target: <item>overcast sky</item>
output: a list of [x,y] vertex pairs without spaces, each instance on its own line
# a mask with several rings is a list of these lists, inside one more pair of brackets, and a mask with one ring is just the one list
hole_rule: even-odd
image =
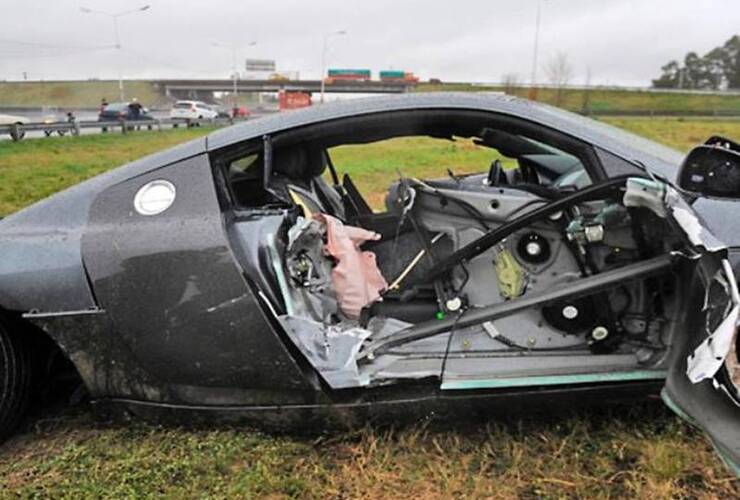
[[[659,73],[660,65],[691,50],[704,53],[740,31],[740,0],[368,0],[279,0],[275,1],[229,0],[0,0],[0,79],[20,80],[26,71],[28,79],[117,78],[119,61],[125,78],[170,77],[229,77],[232,57],[229,49],[213,46],[214,42],[245,46],[237,52],[241,71],[246,57],[275,59],[279,69],[299,71],[302,78],[319,77],[323,36],[333,30],[347,30],[347,35],[330,39],[329,66],[414,71],[424,79],[434,77],[450,81],[500,81],[504,74],[517,74],[522,82],[530,80],[537,5],[542,3],[538,80],[546,81],[545,65],[558,51],[566,54],[573,68],[572,83],[584,83],[589,67],[592,83],[645,86]],[[120,17],[121,51],[110,48],[114,44],[113,20],[101,14],[82,13],[80,6],[113,13],[149,4],[151,9]],[[246,47],[253,39],[258,45]]]

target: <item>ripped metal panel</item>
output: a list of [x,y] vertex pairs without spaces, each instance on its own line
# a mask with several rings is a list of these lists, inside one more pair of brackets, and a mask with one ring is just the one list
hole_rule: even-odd
[[355,358],[360,349],[363,342],[371,335],[371,331],[355,326],[341,325],[326,325],[310,319],[292,316],[282,316],[278,319],[291,339],[332,388],[342,388],[360,386],[358,368]]
[[[718,272],[714,279],[721,280],[730,299],[729,311],[725,311],[724,317],[720,323],[689,356],[687,360],[687,375],[693,384],[715,376],[725,362],[733,346],[733,341],[740,315],[740,298],[731,266],[727,260],[722,260],[722,272]],[[709,288],[708,286],[706,302],[709,302]],[[705,308],[715,305],[706,303]]]

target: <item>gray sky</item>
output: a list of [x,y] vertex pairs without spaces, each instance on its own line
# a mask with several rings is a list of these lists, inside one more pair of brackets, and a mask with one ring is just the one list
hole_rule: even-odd
[[[360,0],[271,1],[233,0],[0,0],[0,79],[19,80],[25,70],[29,79],[118,78],[117,61],[121,61],[125,78],[168,77],[229,77],[232,51],[211,45],[216,42],[244,45],[255,39],[258,45],[238,51],[241,70],[246,57],[275,59],[280,70],[298,70],[303,78],[319,77],[323,36],[332,30],[347,29],[348,35],[331,39],[328,66],[369,68],[375,71],[390,68],[414,71],[423,78],[435,77],[450,81],[499,81],[504,74],[516,73],[521,81],[530,80],[537,0]],[[588,67],[594,84],[648,85],[664,63],[691,50],[704,53],[740,31],[740,0],[543,0],[538,79],[546,82],[544,66],[558,51],[566,54],[573,68],[572,83],[584,83]],[[79,11],[81,6],[113,13],[149,4],[151,9],[119,18],[123,50],[110,49],[114,38],[111,18]]]

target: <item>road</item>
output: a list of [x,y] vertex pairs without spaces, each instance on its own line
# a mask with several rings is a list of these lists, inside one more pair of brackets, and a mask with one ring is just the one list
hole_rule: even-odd
[[[28,118],[33,123],[39,123],[51,117],[58,122],[66,122],[66,112],[58,112],[54,113],[50,112],[30,111],[26,112],[20,111],[14,111],[11,113],[6,113]],[[98,116],[98,112],[89,109],[85,110],[72,110],[78,122],[97,122]],[[152,110],[148,113],[155,119],[164,119],[169,118],[169,110]],[[80,135],[89,135],[102,133],[102,129],[97,127],[81,128]],[[47,136],[44,131],[27,131],[24,138],[42,138]],[[272,111],[252,112],[250,118],[255,118],[272,113]],[[9,134],[2,133],[0,136],[0,141],[5,140],[12,140]],[[120,125],[108,130],[114,133],[121,133]],[[142,129],[146,130],[148,125],[153,125],[145,120],[142,124]],[[162,125],[163,129],[165,127],[169,128],[172,125]],[[5,113],[1,109],[0,113]]]

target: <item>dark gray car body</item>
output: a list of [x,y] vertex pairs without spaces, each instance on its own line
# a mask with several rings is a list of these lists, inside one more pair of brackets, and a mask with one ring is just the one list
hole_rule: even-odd
[[[391,408],[427,401],[458,407],[462,402],[439,399],[437,388],[374,390],[371,396],[329,391],[293,349],[259,303],[257,286],[243,278],[222,216],[208,154],[249,140],[316,123],[350,117],[407,110],[474,110],[512,116],[560,131],[591,145],[600,157],[607,177],[634,172],[643,167],[660,177],[674,182],[682,154],[612,127],[546,106],[501,94],[431,93],[384,98],[353,100],[276,115],[242,123],[105,173],[0,220],[0,308],[19,314],[47,332],[75,364],[94,399],[131,403],[144,412],[154,407],[195,412],[217,408],[225,415],[291,408],[300,412],[331,407]],[[693,205],[709,229],[729,247],[736,272],[740,263],[740,209],[736,201],[700,199]],[[165,216],[149,221],[135,214],[131,201],[140,185],[162,176],[178,180],[178,199]],[[655,390],[655,383],[613,384],[609,386],[524,390],[498,394],[505,398],[528,393],[533,399],[568,394],[581,398],[592,390],[611,398],[627,392]],[[269,214],[254,221],[253,232],[270,231]],[[478,394],[471,399],[485,399],[490,395]]]

